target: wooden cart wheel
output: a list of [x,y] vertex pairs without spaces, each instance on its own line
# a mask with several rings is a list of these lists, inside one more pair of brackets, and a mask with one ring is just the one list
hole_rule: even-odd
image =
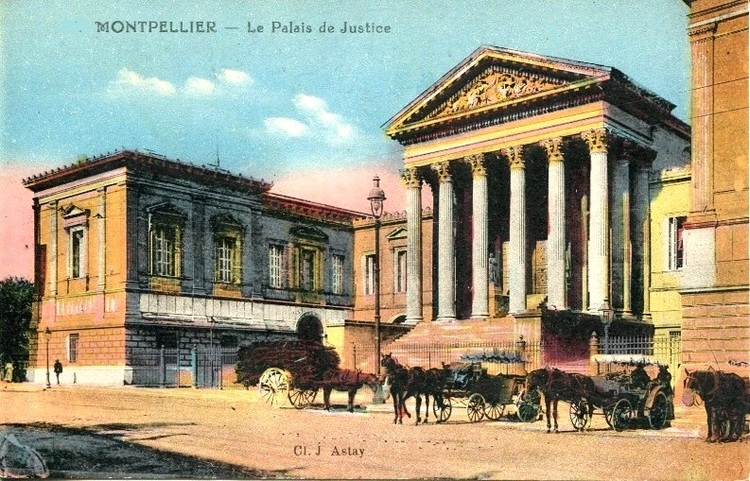
[[284,399],[289,388],[291,375],[286,371],[276,367],[272,367],[263,372],[259,380],[258,387],[261,398],[266,402],[272,405],[277,405]]
[[315,390],[311,389],[307,389],[293,388],[288,391],[288,398],[290,402],[294,407],[298,409],[302,409],[308,407],[311,403],[317,393],[317,389]]
[[651,429],[657,430],[663,428],[667,419],[669,410],[667,397],[664,392],[658,392],[655,396],[648,411],[648,419]]
[[484,408],[484,415],[489,419],[495,421],[499,420],[502,416],[504,412],[505,405],[498,401],[488,402],[487,403]]
[[609,405],[605,405],[602,409],[604,414],[605,420],[607,424],[610,428],[613,428],[612,421],[613,408]]
[[433,400],[433,411],[438,423],[446,422],[450,418],[452,411],[452,407],[450,398],[446,396],[443,396],[441,402],[437,402]]
[[612,416],[612,427],[618,432],[627,428],[631,420],[632,420],[634,411],[632,405],[628,399],[625,398],[618,400],[613,409]]
[[569,412],[571,421],[575,429],[582,432],[588,424],[590,420],[588,409],[588,404],[585,398],[570,402]]
[[537,391],[523,391],[519,396],[517,402],[517,415],[520,421],[525,422],[532,422],[536,420],[541,410],[540,397]]
[[484,398],[481,394],[477,393],[473,393],[469,398],[467,406],[467,414],[469,418],[470,422],[478,422],[484,417],[485,402]]

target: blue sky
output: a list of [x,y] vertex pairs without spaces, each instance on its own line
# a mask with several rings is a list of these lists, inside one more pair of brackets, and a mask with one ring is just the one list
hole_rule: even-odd
[[[400,162],[400,146],[384,137],[381,127],[389,118],[479,46],[487,44],[616,67],[637,82],[677,105],[674,114],[688,121],[689,54],[686,30],[688,9],[681,0],[440,1],[299,1],[273,2],[242,0],[109,2],[29,0],[5,0],[0,3],[3,69],[0,152],[2,165],[66,165],[81,155],[92,156],[123,148],[147,150],[199,164],[214,163],[218,153],[223,168],[272,181],[297,172],[379,165],[397,169]],[[95,22],[114,21],[216,21],[216,33],[98,33]],[[344,23],[390,25],[390,34],[319,34],[318,29],[323,22],[340,27]],[[273,22],[311,26],[312,34],[269,32]],[[248,33],[247,23],[265,26],[265,33]]]

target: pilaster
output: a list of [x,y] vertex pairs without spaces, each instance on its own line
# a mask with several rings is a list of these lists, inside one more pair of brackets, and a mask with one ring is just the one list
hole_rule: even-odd
[[50,239],[49,256],[48,254],[49,262],[50,296],[57,296],[58,290],[58,281],[57,283],[58,270],[58,201],[52,201],[47,205],[48,207],[50,218],[49,231]]

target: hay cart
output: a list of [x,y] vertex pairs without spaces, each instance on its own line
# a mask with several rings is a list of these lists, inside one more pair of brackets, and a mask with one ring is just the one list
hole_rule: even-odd
[[272,405],[279,405],[287,400],[296,408],[301,409],[313,403],[320,386],[324,383],[324,373],[338,369],[340,358],[334,349],[317,342],[302,340],[281,340],[256,343],[240,349],[236,368],[238,383],[242,383],[247,388],[256,384],[262,399]]
[[442,406],[433,402],[433,409],[438,422],[446,422],[450,417],[454,406],[465,406],[469,422],[480,422],[484,417],[496,421],[502,417],[508,405],[514,405],[519,419],[526,422],[536,419],[540,409],[539,396],[519,396],[525,388],[525,376],[521,375],[505,374],[489,375],[481,362],[521,362],[517,359],[490,357],[483,356],[480,362],[476,356],[465,356],[461,359],[468,361],[443,366],[450,372],[444,389]]

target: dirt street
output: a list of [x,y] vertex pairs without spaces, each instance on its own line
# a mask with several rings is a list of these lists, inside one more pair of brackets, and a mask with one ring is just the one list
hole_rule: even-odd
[[469,423],[464,409],[455,406],[448,424],[393,425],[391,411],[384,407],[366,409],[372,395],[366,388],[357,397],[362,406],[353,415],[339,408],[332,411],[270,407],[260,401],[255,391],[227,390],[55,387],[49,390],[9,388],[0,384],[0,431],[10,432],[42,454],[53,477],[151,477],[182,478],[199,477],[368,478],[422,478],[426,477],[514,479],[731,480],[748,479],[750,464],[750,442],[717,445],[704,443],[705,429],[701,411],[678,412],[678,421],[663,431],[637,430],[615,433],[607,428],[602,415],[596,415],[591,432],[573,433],[566,406],[561,405],[560,434],[547,434],[543,421],[529,424],[508,421]]

